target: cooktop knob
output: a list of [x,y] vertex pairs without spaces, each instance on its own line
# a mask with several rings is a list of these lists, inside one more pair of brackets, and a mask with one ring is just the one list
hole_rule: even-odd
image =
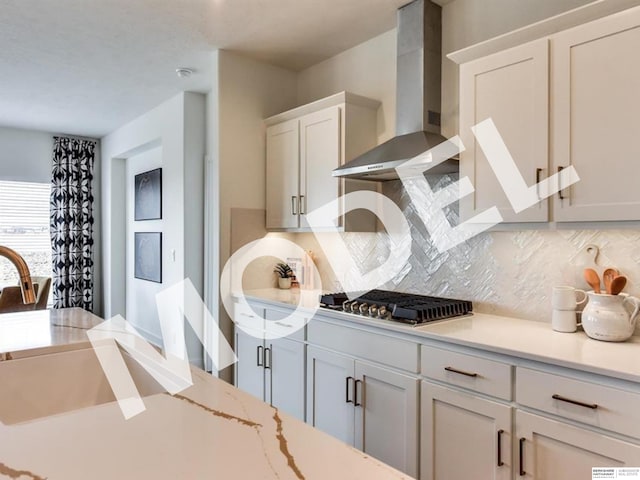
[[374,304],[369,307],[369,315],[372,317],[376,317],[378,313],[378,306],[375,304]]
[[369,305],[366,303],[361,303],[359,307],[359,313],[362,315],[368,315],[369,311]]
[[353,313],[358,313],[359,309],[359,304],[357,301],[355,301],[350,304],[351,310],[349,310]]
[[387,317],[388,315],[387,309],[385,306],[381,306],[378,310],[378,317],[383,319]]

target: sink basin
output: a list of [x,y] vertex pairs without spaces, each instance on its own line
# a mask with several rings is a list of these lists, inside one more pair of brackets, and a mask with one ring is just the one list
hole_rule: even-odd
[[[92,348],[75,350],[17,359],[0,362],[0,383],[2,391],[0,398],[0,422],[6,425],[11,425],[115,401],[115,397]],[[164,392],[163,388],[125,352],[120,351],[142,397]]]

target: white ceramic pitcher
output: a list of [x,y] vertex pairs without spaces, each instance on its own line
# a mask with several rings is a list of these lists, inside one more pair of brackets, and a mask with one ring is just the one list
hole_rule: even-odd
[[589,300],[582,313],[582,325],[585,332],[589,337],[599,340],[615,342],[624,341],[631,337],[634,331],[640,308],[640,299],[623,293],[618,295],[598,294],[591,292],[587,292]]

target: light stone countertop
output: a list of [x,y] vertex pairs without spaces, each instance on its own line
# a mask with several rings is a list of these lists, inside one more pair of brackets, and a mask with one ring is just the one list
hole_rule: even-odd
[[87,348],[89,340],[86,335],[86,331],[101,323],[103,319],[80,308],[52,309],[23,312],[0,314],[0,360],[7,358],[17,358],[80,348]]
[[[372,319],[353,314],[318,309],[318,313],[329,319],[354,325],[371,326],[388,331],[416,337],[417,342],[421,339],[437,340],[517,357],[609,376],[615,378],[640,383],[640,337],[635,336],[625,342],[604,342],[589,338],[584,332],[562,333],[552,330],[550,322],[538,322],[488,314],[476,313],[470,316],[439,321],[416,327],[390,321]],[[275,288],[246,291],[246,298],[281,307],[295,306],[301,297],[305,309],[312,309],[318,298],[317,294],[315,301],[305,291],[301,296],[299,290],[280,290]]]
[[63,311],[1,315],[2,352],[16,354],[0,361],[0,377],[4,392],[0,399],[0,479],[62,480],[165,479],[169,480],[232,479],[278,479],[282,480],[339,479],[381,480],[411,478],[394,469],[196,368],[192,368],[193,385],[175,395],[164,393],[150,375],[138,368],[131,371],[144,398],[146,411],[126,421],[114,398],[94,353],[89,347],[85,331],[100,322],[99,318],[78,309]]

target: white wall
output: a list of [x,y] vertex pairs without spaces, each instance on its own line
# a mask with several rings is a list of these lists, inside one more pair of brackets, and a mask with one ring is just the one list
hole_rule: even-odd
[[395,135],[396,41],[396,30],[394,29],[300,72],[298,78],[298,103],[302,105],[342,91],[347,91],[381,101],[382,104],[378,111],[377,128],[378,142],[381,143]]
[[[231,253],[231,212],[232,208],[265,209],[265,134],[264,119],[296,106],[297,88],[296,73],[266,64],[226,51],[218,51],[212,56],[217,76],[207,102],[208,112],[208,151],[215,178],[211,186],[211,194],[218,211],[213,217],[215,238],[209,240],[217,253],[217,259],[207,266],[209,273],[217,277]],[[223,307],[212,303],[211,308],[218,313],[220,326],[226,337],[232,344],[233,326]],[[222,373],[223,378],[230,379],[230,371]],[[210,278],[207,283],[214,283],[218,280]],[[219,262],[215,271],[215,261]]]
[[[161,147],[161,160],[163,171],[163,286],[168,287],[189,277],[202,296],[203,240],[204,196],[205,96],[192,93],[181,93],[165,102],[154,109],[102,138],[104,219],[103,229],[105,269],[105,317],[121,314],[141,330],[149,340],[159,343],[159,324],[153,328],[145,324],[145,329],[138,325],[139,319],[130,318],[126,306],[127,291],[131,292],[131,280],[126,273],[127,232],[126,165],[139,155]],[[190,362],[202,366],[202,348],[197,339],[188,332],[187,341]],[[140,308],[155,309],[155,304],[145,304]]]
[[[53,144],[53,137],[61,134],[4,127],[0,127],[0,179],[16,181],[44,183],[50,183],[51,179]],[[94,197],[94,226],[93,230],[94,248],[94,313],[101,315],[103,311],[102,298],[102,257],[101,224],[101,159],[100,142],[98,141],[95,151],[93,191]]]
[[7,180],[44,183],[50,183],[53,145],[53,133],[0,127],[0,179]]
[[140,279],[134,278],[135,258],[134,252],[135,240],[135,232],[161,232],[165,236],[163,219],[155,220],[135,221],[135,205],[134,201],[135,183],[135,175],[157,168],[162,168],[162,147],[158,146],[128,158],[126,162],[126,255],[126,280],[127,286],[125,295],[126,309],[126,318],[133,323],[143,331],[152,334],[155,342],[160,343],[159,319],[157,309],[148,307],[155,305],[155,295],[167,286],[162,284]]

